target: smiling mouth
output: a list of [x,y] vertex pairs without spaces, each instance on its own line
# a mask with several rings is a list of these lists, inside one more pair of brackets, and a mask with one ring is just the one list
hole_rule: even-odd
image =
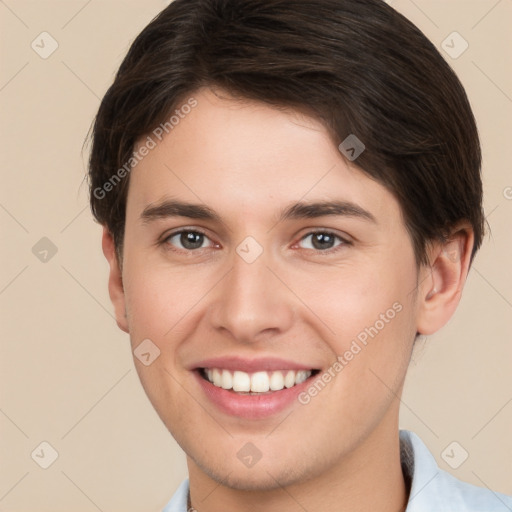
[[225,369],[215,368],[198,368],[199,373],[203,379],[209,382],[215,386],[237,394],[254,395],[268,394],[291,388],[306,381],[309,378],[318,374],[320,370],[316,369],[306,370],[290,370],[260,371],[249,373],[237,370],[233,371]]

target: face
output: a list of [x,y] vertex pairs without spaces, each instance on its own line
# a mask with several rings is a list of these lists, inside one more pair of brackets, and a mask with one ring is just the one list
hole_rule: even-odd
[[191,468],[238,489],[269,489],[317,477],[355,454],[369,439],[376,443],[398,429],[398,401],[418,324],[418,271],[411,242],[394,195],[344,159],[321,124],[297,113],[286,112],[258,103],[236,101],[204,89],[192,95],[198,103],[131,172],[127,204],[122,277],[123,289],[115,300],[120,325],[129,332],[134,352],[144,340],[145,365],[134,359],[144,389],[163,422],[187,454]]

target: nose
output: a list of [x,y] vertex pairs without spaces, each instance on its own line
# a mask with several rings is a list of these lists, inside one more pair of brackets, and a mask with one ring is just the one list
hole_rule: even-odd
[[264,257],[265,253],[256,260],[250,264],[234,253],[232,269],[219,284],[216,288],[209,309],[211,323],[216,330],[228,332],[238,342],[250,344],[287,331],[292,326],[295,313],[293,295],[280,278],[275,266]]

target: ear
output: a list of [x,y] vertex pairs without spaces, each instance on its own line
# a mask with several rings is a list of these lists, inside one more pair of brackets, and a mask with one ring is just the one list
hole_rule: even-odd
[[125,298],[122,278],[122,274],[115,248],[113,237],[108,228],[103,226],[102,245],[103,252],[109,264],[110,268],[108,286],[110,298],[114,308],[115,316],[118,327],[127,333],[129,332],[125,306]]
[[474,241],[474,234],[470,225],[464,224],[455,229],[452,234],[446,242],[435,242],[427,249],[430,266],[423,266],[419,276],[420,282],[419,286],[418,301],[417,332],[424,335],[429,335],[434,333],[444,326],[452,316],[458,306],[469,269]]

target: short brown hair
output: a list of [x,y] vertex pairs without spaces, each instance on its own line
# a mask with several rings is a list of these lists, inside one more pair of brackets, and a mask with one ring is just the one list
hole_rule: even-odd
[[308,112],[323,123],[337,145],[353,133],[367,148],[357,159],[357,165],[368,175],[388,188],[399,201],[406,226],[410,234],[418,263],[425,263],[425,249],[429,241],[444,239],[460,221],[469,221],[474,231],[473,257],[482,240],[484,221],[482,208],[481,153],[477,128],[465,91],[452,69],[420,30],[382,0],[174,0],[136,38],[102,101],[93,126],[89,171],[90,203],[95,218],[113,233],[118,255],[122,254],[129,172],[105,191],[104,185],[130,160],[136,142],[165,120],[181,102],[200,88],[206,86],[223,89],[233,96]]

